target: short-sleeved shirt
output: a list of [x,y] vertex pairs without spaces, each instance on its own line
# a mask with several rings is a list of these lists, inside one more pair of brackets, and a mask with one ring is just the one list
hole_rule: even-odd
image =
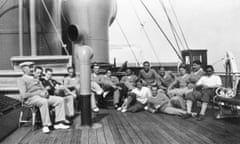
[[135,93],[136,95],[136,97],[137,101],[142,102],[140,103],[145,104],[147,101],[149,96],[150,98],[151,96],[151,91],[148,87],[144,87],[144,85],[141,89],[137,88],[134,88],[131,92]]

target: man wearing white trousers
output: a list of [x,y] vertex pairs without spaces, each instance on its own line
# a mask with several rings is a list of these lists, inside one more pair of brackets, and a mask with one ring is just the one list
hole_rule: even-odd
[[42,85],[39,79],[33,79],[31,67],[35,63],[31,62],[24,62],[19,65],[23,72],[24,73],[22,77],[18,79],[18,86],[20,90],[20,93],[25,103],[28,104],[39,107],[42,121],[43,128],[42,129],[43,133],[49,133],[50,131],[48,127],[52,124],[50,118],[49,110],[49,106],[53,106],[55,110],[55,123],[54,128],[57,129],[67,129],[70,127],[61,123],[66,120],[65,117],[65,112],[64,99],[60,97],[54,96],[49,95],[47,91]]

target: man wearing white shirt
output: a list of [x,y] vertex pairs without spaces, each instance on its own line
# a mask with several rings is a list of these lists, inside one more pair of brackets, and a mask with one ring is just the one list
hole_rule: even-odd
[[202,76],[198,81],[197,80],[196,87],[193,92],[190,93],[186,95],[187,109],[187,113],[188,113],[185,118],[187,118],[191,117],[190,112],[191,114],[192,106],[193,102],[200,100],[202,103],[201,110],[198,116],[198,119],[196,120],[203,120],[207,109],[207,106],[209,102],[215,94],[215,92],[216,88],[221,86],[222,85],[221,78],[218,76],[214,74],[214,69],[212,65],[208,65],[206,68],[206,75]]
[[144,107],[146,104],[149,96],[150,97],[152,96],[150,88],[143,86],[143,81],[140,79],[136,81],[136,88],[133,89],[128,95],[128,97],[122,106],[122,108],[118,110],[121,110],[123,112],[129,111],[130,112],[136,112],[144,109]]

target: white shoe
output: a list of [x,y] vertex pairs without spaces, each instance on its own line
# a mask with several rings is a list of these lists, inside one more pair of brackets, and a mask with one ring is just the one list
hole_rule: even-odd
[[103,98],[105,98],[109,92],[107,91],[103,93]]
[[101,110],[97,107],[93,108],[92,107],[92,111],[97,113],[98,112]]
[[122,109],[122,107],[118,107],[117,110],[117,111],[121,111]]
[[145,105],[144,110],[148,110],[148,106],[146,106]]
[[56,125],[54,125],[54,129],[69,129],[70,127],[61,123],[60,123]]
[[124,113],[128,110],[124,108],[120,111],[123,113]]
[[45,125],[42,129],[42,132],[45,133],[50,133],[50,129],[46,126]]

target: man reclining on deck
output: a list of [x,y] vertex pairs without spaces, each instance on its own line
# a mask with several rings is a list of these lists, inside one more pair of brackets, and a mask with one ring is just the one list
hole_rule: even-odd
[[169,98],[162,89],[158,89],[158,87],[156,86],[152,86],[151,88],[152,96],[148,98],[147,106],[145,106],[145,110],[149,111],[153,113],[157,112],[158,111],[169,114],[175,115],[179,115],[181,116],[186,114],[187,113],[185,109],[184,111],[185,105],[184,99],[180,96],[176,96],[169,99]]
[[65,112],[64,99],[60,97],[49,95],[49,94],[38,79],[34,79],[32,75],[32,69],[30,68],[33,64],[33,62],[24,62],[19,65],[21,68],[24,74],[23,75],[19,80],[18,78],[18,86],[20,90],[20,93],[24,100],[26,104],[27,104],[39,107],[40,111],[43,128],[42,129],[43,133],[49,133],[50,131],[48,127],[52,125],[50,118],[49,109],[49,105],[54,107],[55,109],[55,123],[54,128],[57,129],[67,129],[70,127],[61,123],[66,120],[65,117]]

